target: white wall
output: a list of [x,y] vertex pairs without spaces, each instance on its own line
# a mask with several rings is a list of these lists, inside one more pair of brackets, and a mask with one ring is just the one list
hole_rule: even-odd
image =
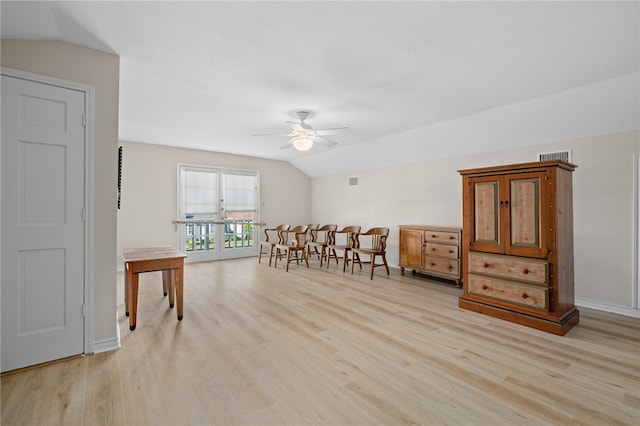
[[391,229],[388,247],[388,259],[391,265],[398,266],[398,224],[422,224],[462,227],[462,200],[461,177],[456,170],[494,165],[537,161],[536,153],[568,149],[572,149],[572,162],[578,166],[573,175],[574,195],[575,294],[577,301],[594,307],[627,309],[633,307],[633,194],[634,152],[640,152],[640,131],[511,149],[504,151],[416,163],[356,173],[359,177],[359,188],[347,188],[347,174],[313,178],[311,182],[311,222],[336,223],[340,226],[360,225],[365,229],[375,226],[383,226]]
[[176,227],[172,223],[177,217],[177,164],[182,163],[256,170],[260,171],[261,193],[261,220],[270,226],[288,222],[293,225],[309,223],[310,211],[310,178],[286,162],[196,150],[122,141],[123,163],[121,208],[118,212],[117,246],[118,260],[118,268],[122,270],[122,262],[120,254],[121,247],[128,247],[162,245],[175,245],[177,241]]
[[115,191],[117,179],[118,105],[119,79],[119,57],[95,50],[67,43],[55,41],[21,40],[1,40],[1,65],[7,67],[89,85],[95,87],[95,136],[94,197],[94,220],[95,228],[93,254],[94,252],[94,342],[113,342],[117,339],[115,254],[116,238],[116,202]]

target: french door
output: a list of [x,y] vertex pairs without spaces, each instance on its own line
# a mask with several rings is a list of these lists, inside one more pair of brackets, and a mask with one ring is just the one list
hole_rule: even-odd
[[254,256],[257,254],[256,243],[258,237],[258,228],[253,224],[259,221],[259,175],[257,171],[229,169],[205,166],[178,164],[178,218],[188,223],[178,225],[178,247],[189,255],[188,260],[194,262]]

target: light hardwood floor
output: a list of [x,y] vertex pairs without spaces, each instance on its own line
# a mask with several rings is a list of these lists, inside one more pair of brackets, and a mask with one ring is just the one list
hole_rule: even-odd
[[4,375],[1,379],[1,425],[57,424],[62,425],[355,425],[450,424],[454,425],[571,424],[640,424],[640,320],[582,308],[581,323],[563,338],[457,308],[460,291],[453,285],[393,270],[389,278],[379,269],[371,282],[367,268],[351,276],[333,263],[329,272],[312,261],[310,270],[292,263],[289,274],[250,258],[188,265],[185,271],[185,319],[180,323],[162,295],[160,273],[141,274],[137,330],[130,333],[122,299],[122,272],[118,276],[121,349]]

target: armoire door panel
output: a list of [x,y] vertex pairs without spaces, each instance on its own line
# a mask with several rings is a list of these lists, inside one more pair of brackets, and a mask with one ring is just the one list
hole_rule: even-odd
[[506,181],[505,186],[508,190],[508,213],[507,218],[508,238],[505,242],[505,253],[523,256],[536,257],[546,257],[544,234],[544,219],[541,201],[545,199],[544,195],[545,189],[543,183],[545,179],[545,173],[529,173],[505,177]]
[[472,187],[471,213],[472,227],[473,227],[472,238],[470,242],[472,249],[498,253],[503,252],[503,246],[500,225],[500,197],[501,187],[499,179],[493,177],[489,179],[483,178],[472,179],[470,183]]

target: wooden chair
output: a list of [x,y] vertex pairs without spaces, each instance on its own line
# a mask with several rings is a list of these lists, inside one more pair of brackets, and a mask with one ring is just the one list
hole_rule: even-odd
[[320,260],[320,267],[322,267],[322,262],[326,255],[326,249],[328,244],[335,244],[335,233],[337,229],[337,225],[333,224],[329,224],[321,227],[316,230],[312,230],[312,239],[307,242],[307,253],[310,257],[312,248]]
[[274,245],[276,258],[274,263],[274,267],[277,268],[277,264],[278,258],[282,255],[281,250],[285,252],[287,260],[286,265],[286,271],[288,272],[290,261],[291,263],[292,254],[295,254],[296,263],[298,264],[301,257],[305,262],[308,269],[309,265],[306,249],[308,234],[308,225],[300,225],[288,230],[284,230],[280,231],[281,237],[280,242]]
[[280,231],[287,230],[290,228],[290,224],[281,224],[274,228],[265,228],[264,231],[265,236],[265,240],[260,241],[259,254],[259,264],[261,261],[261,257],[263,253],[263,247],[268,248],[269,258],[269,266],[271,266],[271,262],[274,246],[275,244],[279,242],[280,235]]
[[317,235],[317,232],[320,228],[320,224],[309,224],[307,228],[307,242],[314,242]]
[[343,272],[346,272],[346,267],[349,261],[349,252],[354,245],[354,235],[360,232],[361,228],[360,226],[348,226],[334,233],[334,243],[330,244],[327,244],[327,270],[329,267],[331,257],[336,259],[336,264],[339,264],[339,257],[336,252],[338,251],[342,253],[343,263]]
[[[352,254],[351,272],[353,275],[354,265],[357,261],[362,270],[362,263],[358,255],[368,255],[371,263],[371,275],[370,279],[373,279],[374,269],[378,266],[384,266],[386,269],[387,275],[389,275],[389,268],[386,259],[386,242],[389,232],[389,228],[372,228],[364,233],[355,233],[354,246],[351,250]],[[361,242],[360,240],[362,236],[370,237],[370,246],[365,247],[361,247]],[[375,264],[376,256],[380,256],[383,263]]]

